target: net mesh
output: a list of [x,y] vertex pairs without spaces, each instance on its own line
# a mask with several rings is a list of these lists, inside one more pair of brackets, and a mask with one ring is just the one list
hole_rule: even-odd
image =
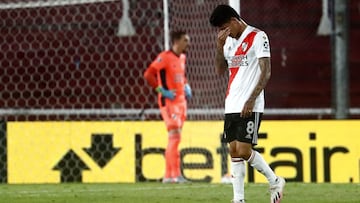
[[[209,112],[212,109],[222,109],[223,106],[227,81],[227,77],[219,76],[215,74],[214,62],[216,39],[216,29],[210,27],[209,20],[208,20],[212,10],[219,4],[227,4],[228,0],[218,1],[205,1],[201,0],[193,1],[191,7],[186,0],[178,0],[176,1],[170,1],[169,7],[170,19],[170,30],[182,29],[188,32],[191,38],[191,44],[188,50],[187,61],[187,76],[193,90],[194,97],[189,102],[189,108],[202,109]],[[206,115],[190,114],[188,119],[221,119],[222,111],[216,116]]]
[[[8,1],[1,4],[0,46],[2,50],[0,54],[1,64],[1,89],[2,87],[0,106],[4,107],[7,120],[118,119],[137,119],[142,118],[141,113],[143,109],[157,109],[155,93],[145,84],[142,75],[144,70],[157,54],[164,49],[163,41],[164,37],[162,7],[162,1],[130,1],[129,16],[136,30],[136,35],[120,37],[116,35],[119,28],[119,21],[122,17],[122,1],[100,1],[92,0],[66,1],[37,1]],[[226,78],[216,80],[212,69],[212,63],[214,34],[208,23],[208,17],[212,9],[218,2],[195,1],[191,3],[180,1],[170,1],[170,29],[184,29],[191,35],[193,44],[188,56],[188,76],[194,92],[194,99],[190,101],[189,108],[221,108],[223,103],[223,89]],[[208,119],[207,114],[196,115],[190,114],[189,119]],[[122,111],[118,109],[141,109],[128,117],[130,111]],[[58,109],[70,109],[65,116],[63,111],[54,111]],[[150,113],[150,118],[158,119],[159,115]],[[95,115],[91,109],[101,109]],[[9,109],[15,110],[27,109],[24,111],[5,111]],[[86,109],[90,111],[80,111]]]
[[[148,65],[164,47],[163,10],[163,2],[154,0],[144,1],[130,0],[128,15],[136,34],[132,36],[118,36],[124,6],[121,0],[6,0],[0,2],[0,90],[0,115],[3,120],[90,120],[117,119],[161,119],[157,110],[156,96],[141,76]],[[331,56],[329,36],[320,36],[316,34],[322,14],[322,1],[306,1],[298,3],[279,1],[263,2],[251,1],[241,4],[241,16],[250,24],[266,31],[270,38],[272,51],[272,77],[266,89],[266,108],[331,108]],[[209,25],[208,18],[213,8],[220,3],[227,4],[227,0],[215,1],[196,0],[192,1],[180,0],[169,0],[170,30],[183,29],[190,34],[192,43],[187,56],[187,75],[195,96],[189,103],[189,120],[214,120],[222,119],[223,102],[227,78],[216,76],[213,66],[216,35],[215,29]],[[358,102],[358,91],[355,74],[351,74],[350,104],[354,107]],[[356,42],[357,24],[351,23],[350,40]],[[355,52],[351,54],[350,63],[352,72],[358,70],[353,68],[358,64]],[[356,14],[352,14],[351,19],[360,19]],[[302,15],[305,10],[308,15]]]
[[[158,13],[162,7],[162,3],[158,1],[144,1],[136,2],[132,1],[130,17],[136,27],[137,35],[132,37],[118,37],[116,34],[122,14],[122,6],[121,1],[95,1],[91,3],[76,1],[8,1],[8,4],[1,4],[0,46],[2,51],[0,55],[1,65],[1,97],[0,106],[9,109],[106,109],[123,108],[146,108],[146,104],[155,103],[154,97],[150,97],[150,90],[145,86],[142,77],[143,70],[162,48],[162,41],[163,35],[161,19]],[[65,119],[60,115],[49,116],[45,115],[21,115],[13,116],[9,115],[7,120],[58,119]],[[83,119],[84,115],[72,115],[73,119]],[[53,2],[62,2],[63,4],[57,4]],[[64,4],[70,2],[75,4]]]

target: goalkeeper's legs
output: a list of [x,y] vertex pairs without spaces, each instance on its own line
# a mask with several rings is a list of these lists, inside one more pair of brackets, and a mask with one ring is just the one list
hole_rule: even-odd
[[173,104],[165,106],[160,108],[162,117],[167,127],[168,133],[168,144],[165,152],[166,170],[164,180],[169,180],[168,178],[172,179],[171,183],[172,182],[181,183],[186,182],[186,180],[181,174],[180,157],[180,153],[178,148],[181,138],[181,132],[186,116],[186,103]]
[[168,140],[168,144],[165,153],[166,170],[164,179],[169,178],[175,178],[180,176],[181,175],[180,166],[180,155],[178,149],[178,148],[180,141],[180,136],[181,138],[180,132],[175,130],[170,130],[169,133]]

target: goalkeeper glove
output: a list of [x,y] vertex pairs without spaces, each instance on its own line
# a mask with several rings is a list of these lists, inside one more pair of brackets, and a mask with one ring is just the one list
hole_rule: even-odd
[[155,90],[159,93],[164,97],[169,99],[172,100],[175,98],[175,93],[173,91],[167,90],[160,86],[158,86]]
[[189,84],[185,84],[184,89],[185,95],[187,99],[191,99],[192,97],[192,92],[191,88]]

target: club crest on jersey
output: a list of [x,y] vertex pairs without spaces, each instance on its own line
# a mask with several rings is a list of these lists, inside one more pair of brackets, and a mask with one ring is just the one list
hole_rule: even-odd
[[243,42],[241,45],[242,51],[245,52],[245,50],[246,50],[248,46],[248,42]]
[[160,57],[159,56],[156,60],[158,63],[162,61],[162,58]]

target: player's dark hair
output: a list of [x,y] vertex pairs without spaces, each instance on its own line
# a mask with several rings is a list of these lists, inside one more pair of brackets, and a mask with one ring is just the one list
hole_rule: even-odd
[[231,6],[227,5],[218,5],[213,11],[209,19],[210,24],[215,27],[220,27],[224,24],[230,21],[233,16],[239,20],[240,20],[240,16],[239,15]]
[[171,43],[174,43],[174,41],[181,39],[182,36],[187,34],[185,31],[181,30],[174,30],[176,31],[172,31],[170,34]]

